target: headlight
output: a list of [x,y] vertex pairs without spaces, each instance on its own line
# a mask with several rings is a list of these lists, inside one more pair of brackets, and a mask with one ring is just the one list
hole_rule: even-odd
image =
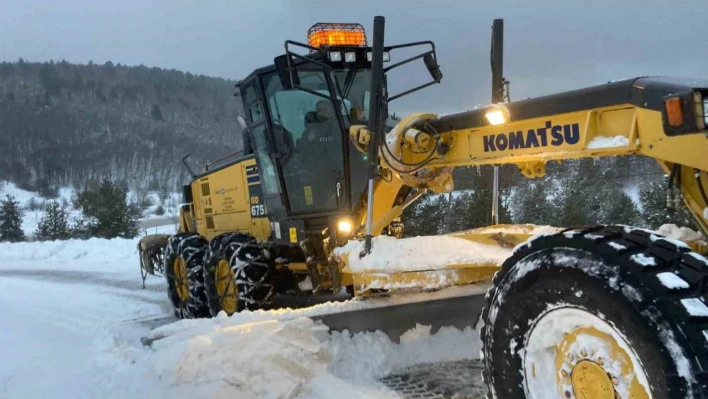
[[341,233],[350,233],[352,230],[352,224],[350,221],[346,220],[340,220],[338,223],[338,231]]
[[337,51],[330,51],[329,54],[329,58],[331,62],[341,62],[342,60],[342,56],[341,52]]
[[485,116],[488,121],[490,125],[501,125],[507,123],[509,120],[509,113],[508,109],[504,106],[500,104],[496,104],[491,107],[489,111],[486,112]]
[[[388,62],[391,60],[390,53],[391,52],[385,51],[383,53],[383,62]],[[372,52],[367,52],[367,61],[371,62],[372,60]]]
[[345,52],[344,54],[344,58],[345,62],[350,63],[355,62],[356,60],[356,53],[352,51],[350,52]]

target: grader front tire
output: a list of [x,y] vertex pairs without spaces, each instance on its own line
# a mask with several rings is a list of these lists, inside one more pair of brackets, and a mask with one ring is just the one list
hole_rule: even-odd
[[506,261],[494,279],[495,286],[489,291],[482,317],[485,324],[481,331],[485,369],[483,376],[493,398],[540,398],[706,398],[708,394],[708,308],[705,303],[708,284],[708,261],[680,243],[640,230],[616,226],[569,230],[556,235],[541,237],[522,246]]
[[204,285],[204,260],[208,243],[204,237],[194,233],[180,233],[170,237],[165,250],[165,274],[168,286],[168,296],[173,307],[175,316],[182,319],[208,317],[209,313]]
[[211,241],[205,265],[205,283],[210,312],[213,317],[223,310],[228,315],[244,310],[254,310],[264,308],[270,305],[274,291],[274,267],[266,250],[261,247],[253,236],[242,233],[226,233],[216,237]]

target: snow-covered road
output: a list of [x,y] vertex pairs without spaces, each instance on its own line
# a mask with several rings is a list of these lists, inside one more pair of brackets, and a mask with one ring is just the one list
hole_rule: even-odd
[[139,345],[139,338],[148,333],[152,326],[174,320],[164,293],[164,280],[157,278],[149,279],[146,289],[142,289],[134,254],[135,246],[131,240],[92,240],[42,243],[0,244],[0,357],[0,398],[66,398],[125,397],[125,391],[105,389],[113,379],[110,373],[102,373],[101,360],[117,341]]
[[[374,301],[324,304],[305,309],[242,313],[229,318],[175,321],[166,297],[164,278],[150,277],[144,290],[139,277],[135,240],[91,240],[85,241],[0,244],[0,399],[51,398],[282,398],[401,398],[379,380],[384,376],[420,363],[469,359],[478,357],[479,343],[476,330],[445,328],[433,335],[427,326],[418,326],[401,337],[400,343],[393,343],[384,333],[328,333],[327,328],[310,317],[337,311],[375,307],[399,303],[403,300],[395,297]],[[149,347],[143,346],[140,339],[148,336],[156,339]],[[454,290],[431,295],[437,297],[463,293]]]

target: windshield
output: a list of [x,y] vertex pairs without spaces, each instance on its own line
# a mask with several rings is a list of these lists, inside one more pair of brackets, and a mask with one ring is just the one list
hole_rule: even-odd
[[[352,109],[356,109],[359,117],[357,120],[362,120],[368,118],[370,93],[370,78],[371,74],[370,70],[352,69],[334,71],[334,80],[343,97],[348,101],[348,107],[349,115],[352,115]],[[353,123],[358,121],[352,120]]]
[[[301,138],[307,123],[303,122],[308,118],[314,119],[317,111],[317,104],[323,101],[329,101],[324,98],[301,90],[283,90],[278,81],[270,79],[266,90],[273,120],[287,128],[294,140]],[[370,92],[370,70],[347,69],[333,72],[333,78],[339,91],[344,99],[340,112],[344,117],[345,121],[354,123],[368,118]],[[301,85],[325,96],[329,95],[322,72],[312,72],[299,72]],[[352,110],[356,110],[353,115]]]
[[[336,110],[330,98],[325,73],[321,70],[298,70],[300,87],[307,90],[284,90],[277,74],[272,74],[264,79],[266,99],[273,124],[274,136],[281,153],[280,165],[289,201],[291,212],[326,212],[338,210],[345,200],[358,199],[364,186],[365,163],[359,152],[350,145],[349,154],[356,156],[350,159],[349,171],[352,191],[345,188],[346,174],[344,147],[349,141],[346,132],[350,123],[361,123],[368,109],[370,71],[346,69],[332,72],[332,81],[343,98],[340,109]],[[341,115],[345,125],[343,132],[338,120],[337,112]],[[343,197],[348,192],[353,193],[353,198]]]

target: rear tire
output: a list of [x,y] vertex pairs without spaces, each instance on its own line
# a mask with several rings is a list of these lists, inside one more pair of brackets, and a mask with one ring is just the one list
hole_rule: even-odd
[[[481,313],[485,324],[481,331],[485,369],[483,376],[493,398],[538,398],[565,397],[582,398],[581,392],[592,392],[595,397],[618,394],[622,397],[649,389],[648,398],[706,398],[708,361],[708,308],[705,304],[708,285],[708,261],[680,243],[637,229],[612,226],[567,230],[559,234],[537,238],[516,249],[494,278],[495,285],[487,294],[487,304]],[[630,358],[631,373],[619,372],[610,366]],[[594,383],[579,372],[574,378],[573,373],[581,362],[583,373],[596,368]],[[621,350],[603,351],[605,343]],[[576,343],[583,349],[580,353],[571,351]],[[609,384],[603,385],[603,378],[614,377]],[[566,345],[568,338],[579,339]],[[606,340],[593,340],[596,334]],[[643,375],[648,383],[640,383]],[[537,361],[548,355],[547,361]]]
[[[274,285],[275,269],[267,250],[261,247],[253,236],[242,233],[226,233],[216,237],[211,241],[205,264],[205,282],[210,314],[214,316],[223,311],[229,315],[244,310],[254,310],[268,307],[271,303],[274,292]],[[229,271],[225,272],[223,267],[228,267]],[[224,280],[228,273],[230,280]]]
[[204,260],[208,243],[204,237],[194,233],[180,233],[170,237],[165,250],[165,274],[168,286],[168,296],[173,307],[175,316],[182,319],[208,317],[209,313],[204,285]]

